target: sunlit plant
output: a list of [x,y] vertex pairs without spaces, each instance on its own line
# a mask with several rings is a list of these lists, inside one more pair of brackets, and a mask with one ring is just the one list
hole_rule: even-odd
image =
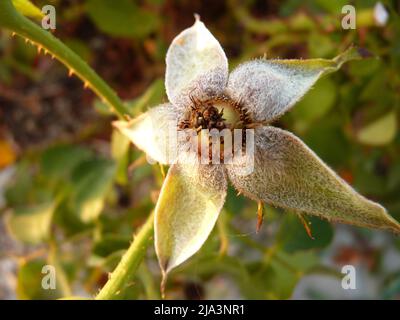
[[[168,272],[185,261],[199,250],[208,237],[216,222],[226,198],[228,181],[241,193],[258,203],[257,229],[261,226],[264,203],[296,212],[311,237],[311,232],[302,214],[315,215],[330,221],[346,223],[365,227],[389,230],[395,233],[400,233],[400,224],[390,216],[382,206],[361,196],[327,166],[298,138],[291,133],[270,125],[292,107],[308,92],[320,77],[337,70],[346,62],[364,57],[364,53],[353,47],[333,59],[287,60],[275,60],[259,59],[245,62],[228,73],[228,62],[222,47],[197,16],[194,25],[180,33],[173,41],[166,55],[166,76],[165,83],[169,103],[157,106],[136,118],[129,120],[129,110],[103,80],[84,62],[61,42],[15,10],[10,0],[1,0],[0,5],[0,25],[23,37],[61,61],[104,101],[120,119],[113,124],[138,147],[159,163],[171,165],[162,187],[154,212],[154,226],[152,214],[97,297],[101,299],[115,298],[123,284],[137,268],[154,231],[155,248],[163,275],[163,287]],[[171,164],[161,148],[168,144],[171,135],[170,122],[175,123],[174,131],[178,132],[190,129],[196,133],[201,142],[205,130],[239,130],[243,132],[242,146],[246,147],[248,129],[254,136],[254,153],[237,155],[232,163],[226,163],[222,156],[220,164],[202,162],[198,148],[187,148],[187,144],[178,145],[178,162]],[[249,173],[248,167],[254,160],[254,165]]]
[[[170,102],[156,107],[132,121],[119,121],[115,124],[133,143],[160,163],[167,164],[160,146],[168,145],[170,132],[168,122],[176,118],[176,130],[187,128],[196,129],[200,136],[204,129],[243,129],[254,128],[255,153],[242,155],[231,164],[209,164],[201,162],[201,153],[195,148],[178,147],[180,161],[172,165],[164,182],[155,210],[155,248],[164,277],[172,269],[186,260],[200,249],[212,230],[225,201],[228,179],[240,193],[259,203],[258,229],[262,220],[262,203],[294,210],[304,222],[301,213],[311,214],[333,221],[400,232],[400,224],[390,216],[382,206],[361,196],[325,164],[298,138],[289,132],[269,125],[291,108],[314,84],[321,76],[337,70],[345,62],[362,57],[362,51],[352,48],[331,60],[320,59],[300,60],[276,60],[258,59],[242,63],[228,74],[228,61],[222,48],[218,42],[197,16],[195,24],[181,33],[173,41],[166,55],[166,89]],[[254,171],[246,172],[254,156]],[[194,157],[198,162],[188,164],[185,159]],[[227,119],[223,118],[223,112],[233,113]]]

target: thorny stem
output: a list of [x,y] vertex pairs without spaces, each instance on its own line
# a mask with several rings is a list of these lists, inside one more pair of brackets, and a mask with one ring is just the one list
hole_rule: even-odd
[[90,88],[121,118],[129,114],[129,110],[122,102],[115,93],[106,83],[103,79],[98,76],[92,68],[75,53],[59,40],[50,33],[44,30],[39,26],[18,12],[14,7],[11,0],[0,0],[0,26],[9,29],[13,34],[17,34],[38,47],[38,52],[44,49],[44,53],[49,52],[54,57],[65,65],[69,70],[70,75],[75,74],[84,82],[84,86]]
[[[129,114],[129,110],[122,102],[113,90],[107,84],[104,80],[97,75],[93,69],[76,54],[59,40],[50,33],[45,31],[36,24],[16,11],[11,0],[0,0],[0,27],[8,29],[12,32],[19,35],[37,46],[39,52],[43,49],[45,53],[48,52],[55,58],[64,64],[69,70],[70,75],[74,73],[84,82],[85,87],[90,87],[94,93],[110,106],[111,110],[121,118]],[[100,291],[95,299],[116,299],[123,288],[129,283],[129,279],[135,274],[144,256],[153,236],[153,224],[154,216],[152,212],[127,251],[105,285]]]
[[147,247],[151,241],[153,234],[153,212],[147,219],[147,220],[135,237],[129,248],[122,258],[115,270],[113,271],[104,287],[99,292],[95,299],[100,300],[105,300],[118,299],[121,292],[127,285],[139,266],[146,252]]

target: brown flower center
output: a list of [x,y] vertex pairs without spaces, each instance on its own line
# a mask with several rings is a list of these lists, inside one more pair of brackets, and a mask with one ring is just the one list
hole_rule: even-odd
[[[190,148],[197,150],[199,156],[203,153],[202,148],[203,139],[202,137],[204,128],[210,132],[217,130],[221,135],[215,139],[208,135],[208,160],[210,164],[213,158],[218,158],[220,162],[224,162],[225,148],[230,155],[234,151],[230,149],[234,146],[233,142],[235,129],[241,130],[241,146],[244,150],[246,146],[246,129],[252,128],[252,119],[247,109],[243,107],[242,103],[233,100],[226,95],[222,95],[201,101],[190,96],[191,106],[178,124],[178,130],[187,130],[185,129],[195,130],[199,139],[192,143]],[[225,129],[230,130],[230,134],[227,138],[224,133]],[[226,147],[225,138],[230,139],[229,148]],[[189,141],[191,136],[187,135],[186,140]],[[214,150],[216,142],[219,146]]]
[[235,101],[226,95],[221,95],[202,101],[190,96],[191,104],[188,112],[184,116],[182,121],[178,125],[179,129],[194,129],[198,131],[205,129],[211,130],[212,129],[216,129],[220,131],[224,129],[242,129],[251,123],[251,118],[249,113],[240,102]]

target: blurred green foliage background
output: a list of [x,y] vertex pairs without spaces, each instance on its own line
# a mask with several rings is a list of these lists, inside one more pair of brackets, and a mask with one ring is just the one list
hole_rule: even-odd
[[[364,195],[384,205],[396,219],[400,221],[400,135],[398,131],[398,114],[400,106],[400,1],[383,1],[389,17],[386,23],[378,23],[381,16],[376,1],[310,0],[263,1],[133,0],[38,0],[33,2],[40,8],[46,4],[54,4],[57,14],[57,28],[53,33],[83,58],[115,89],[135,115],[166,100],[164,85],[165,56],[169,43],[180,32],[194,23],[193,13],[198,13],[226,51],[232,69],[240,62],[265,55],[269,58],[332,58],[354,43],[374,54],[374,58],[349,63],[342,70],[319,81],[295,108],[274,124],[296,134],[346,180]],[[37,52],[36,48],[5,31],[0,32],[0,299],[53,299],[72,295],[92,297],[102,286],[132,240],[132,236],[154,207],[163,179],[159,166],[147,164],[145,156],[110,126],[112,116],[104,105],[57,61]],[[248,299],[303,299],[358,298],[398,299],[400,295],[400,239],[388,233],[328,223],[317,218],[309,218],[315,240],[310,239],[296,215],[267,206],[264,225],[260,233],[255,235],[257,205],[239,195],[232,189],[229,193],[227,204],[212,235],[198,254],[171,274],[166,297],[181,299],[241,298]],[[160,273],[152,246],[135,277],[120,294],[121,299],[159,299]],[[57,290],[41,290],[42,267],[50,263],[57,268]],[[343,290],[341,269],[346,263],[357,267],[357,290]],[[357,22],[355,31],[341,28],[342,7],[349,2],[356,8]]]

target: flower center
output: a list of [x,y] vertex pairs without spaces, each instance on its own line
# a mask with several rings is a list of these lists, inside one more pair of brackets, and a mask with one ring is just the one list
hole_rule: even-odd
[[233,100],[225,95],[221,95],[202,101],[198,100],[191,96],[190,97],[191,102],[190,109],[178,125],[179,129],[194,129],[197,131],[204,129],[216,129],[220,131],[224,129],[228,129],[232,130],[237,128],[242,129],[251,123],[251,118],[247,110],[243,107],[241,103]]
[[[203,161],[205,159],[207,164],[224,162],[226,160],[232,159],[233,155],[237,153],[233,148],[245,149],[247,140],[247,129],[252,128],[253,122],[251,117],[247,109],[243,107],[242,103],[233,100],[226,95],[222,95],[201,101],[190,96],[191,104],[187,112],[178,124],[178,129],[186,133],[182,140],[188,142],[188,150],[194,150]],[[209,131],[207,134],[203,130]],[[194,136],[198,138],[193,140]]]

